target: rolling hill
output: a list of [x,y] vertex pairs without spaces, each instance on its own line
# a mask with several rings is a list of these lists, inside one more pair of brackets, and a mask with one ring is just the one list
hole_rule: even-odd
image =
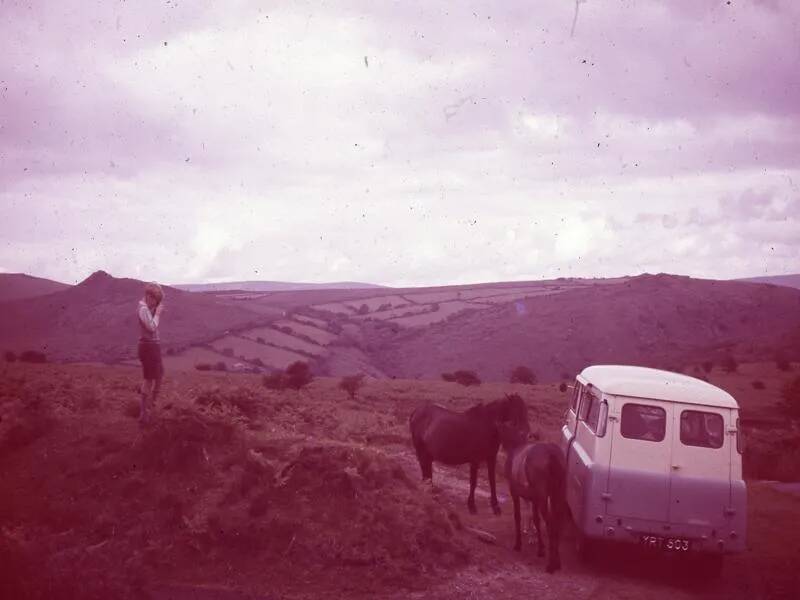
[[250,292],[265,292],[334,289],[370,289],[383,287],[375,284],[351,282],[311,283],[268,281],[236,281],[227,282],[200,284],[176,284],[172,286],[178,289],[193,292],[245,291]]
[[[99,270],[79,284],[44,296],[7,302],[0,313],[0,347],[13,351],[32,350],[42,351],[52,360],[114,362],[135,356],[138,331],[135,309],[142,294],[143,282],[133,279],[119,279]],[[176,349],[204,343],[226,330],[268,322],[273,317],[249,309],[239,303],[228,303],[216,298],[165,287],[165,310],[161,333],[167,349]]]
[[[611,279],[566,279],[423,288],[312,289],[265,292],[218,291],[198,294],[167,287],[167,309],[161,331],[167,370],[193,370],[199,363],[281,370],[295,360],[309,361],[316,373],[337,376],[361,372],[374,377],[437,378],[443,373],[461,369],[474,370],[484,381],[505,381],[514,366],[530,366],[541,381],[557,381],[592,363],[630,363],[677,369],[732,355],[741,360],[774,360],[777,353],[800,360],[800,289],[737,281],[712,281],[663,274]],[[135,308],[143,283],[98,272],[80,284],[46,296],[7,303],[0,315],[0,349],[44,351],[51,360],[78,361],[135,362],[136,325]]]
[[47,279],[32,276],[21,273],[0,273],[0,302],[24,299],[42,296],[67,289],[70,285]]
[[788,274],[784,275],[765,276],[742,279],[741,281],[746,281],[758,283],[765,283],[796,288],[800,288],[800,274]]

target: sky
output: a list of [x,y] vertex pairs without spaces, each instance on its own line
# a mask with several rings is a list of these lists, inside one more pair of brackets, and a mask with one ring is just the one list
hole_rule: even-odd
[[175,283],[255,279],[310,282],[355,281],[408,286],[569,277],[602,277],[665,272],[720,279],[800,272],[800,3],[795,0],[561,0],[338,2],[30,1],[0,0],[0,272],[24,272],[74,284],[100,268],[114,275]]

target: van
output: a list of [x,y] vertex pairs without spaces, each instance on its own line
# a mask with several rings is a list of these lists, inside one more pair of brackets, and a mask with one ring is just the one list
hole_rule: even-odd
[[566,498],[577,530],[579,550],[586,558],[600,540],[640,545],[644,549],[692,556],[716,572],[722,567],[722,555],[745,551],[746,507],[746,485],[742,478],[742,439],[739,427],[739,406],[730,394],[706,382],[688,376],[650,368],[606,365],[586,367],[577,377],[559,441],[566,458]]

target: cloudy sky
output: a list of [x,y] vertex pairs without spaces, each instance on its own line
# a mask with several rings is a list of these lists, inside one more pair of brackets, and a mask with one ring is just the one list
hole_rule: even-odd
[[32,1],[0,0],[0,269],[74,282],[101,268],[115,274],[175,283],[243,279],[310,281],[352,280],[409,285],[666,272],[722,278],[800,272],[800,3],[795,0],[524,0],[481,2],[362,2]]

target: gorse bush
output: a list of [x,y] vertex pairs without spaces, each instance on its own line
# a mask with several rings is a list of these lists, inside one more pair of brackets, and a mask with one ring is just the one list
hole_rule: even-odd
[[304,387],[313,381],[313,377],[308,363],[301,361],[296,361],[288,366],[283,372],[279,371],[269,375],[265,375],[262,380],[263,385],[269,389],[282,390],[288,388],[298,390]]
[[467,370],[458,370],[452,373],[442,373],[442,379],[449,382],[455,382],[465,386],[480,385],[481,381],[475,371]]
[[28,350],[23,352],[18,356],[19,360],[23,362],[36,363],[46,363],[46,356],[43,352]]
[[521,365],[514,368],[511,373],[510,378],[510,383],[517,383],[529,385],[535,385],[537,382],[537,377],[530,368]]
[[364,374],[347,376],[343,377],[339,384],[339,388],[345,391],[351,399],[354,399],[358,390],[363,386]]
[[784,407],[789,414],[795,417],[800,417],[800,375],[785,383],[782,389],[781,394],[784,403]]
[[738,368],[738,363],[734,357],[728,354],[721,362],[721,366],[726,373],[732,373],[737,372]]

